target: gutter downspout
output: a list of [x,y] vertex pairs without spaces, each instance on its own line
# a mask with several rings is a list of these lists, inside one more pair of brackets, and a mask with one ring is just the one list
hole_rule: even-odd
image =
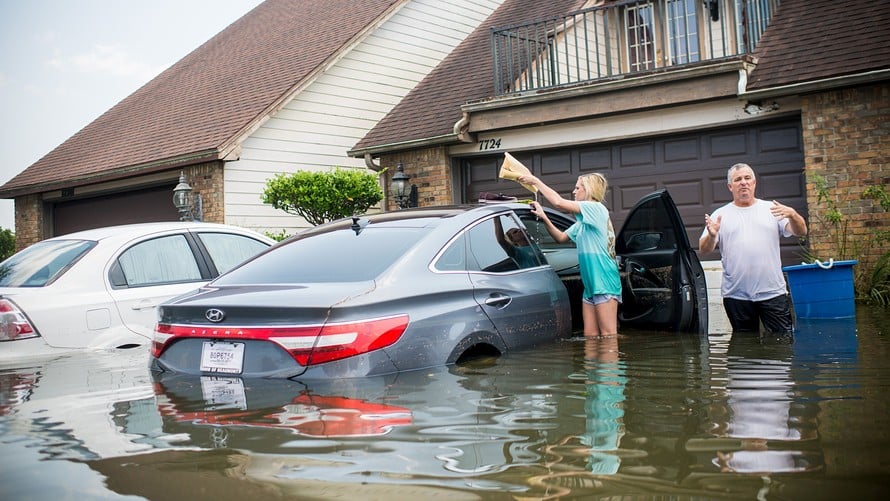
[[389,206],[390,198],[389,192],[386,188],[386,169],[380,165],[374,163],[372,155],[367,151],[364,155],[365,164],[368,169],[377,173],[380,185],[383,189],[383,211]]
[[366,167],[371,170],[379,173],[382,169],[381,165],[373,163],[373,158],[369,152],[364,153],[364,159]]
[[470,143],[475,142],[474,138],[467,132],[470,120],[469,112],[463,110],[462,116],[453,126],[453,133],[461,142]]

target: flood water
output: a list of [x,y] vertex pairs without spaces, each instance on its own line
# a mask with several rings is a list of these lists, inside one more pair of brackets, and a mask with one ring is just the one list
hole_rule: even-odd
[[859,306],[856,320],[800,321],[794,338],[743,338],[726,334],[696,336],[626,331],[616,339],[593,342],[575,339],[464,366],[412,372],[370,380],[344,380],[308,385],[287,381],[242,381],[235,379],[167,378],[155,381],[147,370],[145,353],[85,354],[0,368],[0,500],[178,499],[360,499],[365,500],[506,499],[879,499],[890,485],[890,311]]

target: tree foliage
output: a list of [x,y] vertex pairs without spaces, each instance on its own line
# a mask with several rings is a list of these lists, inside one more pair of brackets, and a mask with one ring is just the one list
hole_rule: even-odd
[[330,171],[298,171],[292,174],[278,174],[273,178],[268,180],[261,201],[290,214],[301,216],[312,225],[317,225],[340,218],[363,214],[372,206],[384,198],[376,176],[368,171],[353,169],[336,168]]
[[0,228],[0,261],[4,260],[15,253],[15,235],[10,229]]

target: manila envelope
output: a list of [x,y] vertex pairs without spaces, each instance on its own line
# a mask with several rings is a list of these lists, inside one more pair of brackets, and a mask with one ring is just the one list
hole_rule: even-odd
[[[499,178],[516,181],[521,175],[530,175],[531,173],[524,165],[507,152],[504,152],[505,158],[499,172]],[[533,193],[537,193],[538,190],[536,186],[520,183],[523,187]]]

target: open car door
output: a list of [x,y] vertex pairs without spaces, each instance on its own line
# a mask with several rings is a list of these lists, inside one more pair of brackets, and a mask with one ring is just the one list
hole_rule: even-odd
[[659,190],[643,197],[630,212],[616,240],[616,247],[623,290],[622,295],[623,302],[619,309],[619,321],[622,326],[651,330],[665,330],[708,334],[708,302],[704,271],[695,251],[691,246],[680,215],[667,190]]

